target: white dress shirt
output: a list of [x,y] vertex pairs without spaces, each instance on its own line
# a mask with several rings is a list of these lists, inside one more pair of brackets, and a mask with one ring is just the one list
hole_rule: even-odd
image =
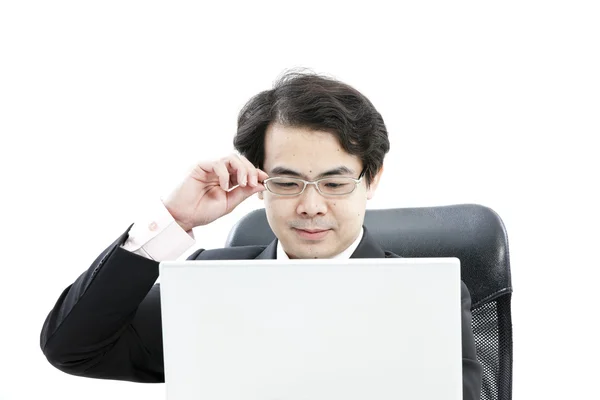
[[[155,218],[137,221],[132,227],[129,232],[129,236],[122,248],[139,255],[159,262],[164,261],[175,260],[197,242],[192,231],[185,232],[168,211],[160,199],[153,204],[149,214]],[[358,246],[364,234],[362,227],[361,231],[357,238],[346,250],[335,256],[331,257],[333,259],[349,259]],[[288,255],[286,254],[280,241],[278,240],[276,254],[277,259],[289,259]]]

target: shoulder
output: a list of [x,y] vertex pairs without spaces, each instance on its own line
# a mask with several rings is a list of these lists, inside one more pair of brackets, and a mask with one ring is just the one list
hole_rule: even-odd
[[188,260],[225,260],[232,259],[230,260],[239,259],[255,259],[267,246],[239,246],[237,247],[233,247],[214,249],[207,250],[201,249],[198,250],[188,257]]

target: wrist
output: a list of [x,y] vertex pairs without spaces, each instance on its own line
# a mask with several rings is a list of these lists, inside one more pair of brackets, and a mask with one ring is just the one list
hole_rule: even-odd
[[165,208],[176,223],[186,232],[191,231],[193,227],[193,225],[188,223],[183,222],[172,210],[168,203],[163,200],[163,204]]
[[192,230],[193,228],[193,226],[184,223],[175,219],[175,220],[180,227],[186,232],[188,232]]

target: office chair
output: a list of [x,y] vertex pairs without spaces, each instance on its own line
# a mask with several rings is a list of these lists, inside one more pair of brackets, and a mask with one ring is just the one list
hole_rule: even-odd
[[[511,297],[512,291],[507,234],[501,218],[492,210],[484,206],[472,204],[446,206],[366,210],[364,224],[381,247],[403,257],[457,257],[461,262],[461,278],[468,288],[472,299],[472,326],[476,343],[477,357],[484,369],[480,400],[512,400],[512,349]],[[230,230],[225,247],[251,245],[268,245],[275,237],[266,219],[265,209],[258,209],[247,214]]]

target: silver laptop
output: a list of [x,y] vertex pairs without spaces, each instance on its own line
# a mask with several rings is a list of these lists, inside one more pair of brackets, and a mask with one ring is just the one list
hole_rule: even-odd
[[161,262],[160,267],[161,297],[167,400],[389,400],[393,399],[462,400],[461,300],[459,259],[453,258],[391,259],[307,260],[234,260]]

